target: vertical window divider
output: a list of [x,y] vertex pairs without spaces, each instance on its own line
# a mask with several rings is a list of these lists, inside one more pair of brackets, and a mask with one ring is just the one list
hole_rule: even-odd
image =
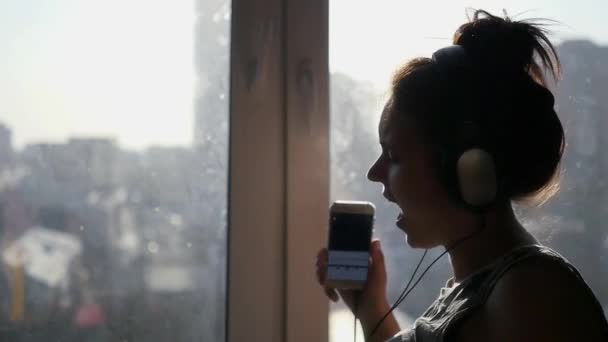
[[227,341],[268,341],[273,342],[328,341],[328,302],[316,284],[313,261],[317,251],[325,243],[327,210],[329,203],[329,79],[328,56],[328,0],[233,0],[232,5],[230,81],[230,128],[229,145],[227,305]]

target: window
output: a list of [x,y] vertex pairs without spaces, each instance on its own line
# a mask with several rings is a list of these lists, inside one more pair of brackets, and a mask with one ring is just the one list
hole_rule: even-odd
[[1,266],[0,271],[0,335],[4,341],[224,341],[225,333],[228,137],[228,80],[231,3],[225,0],[155,1],[109,1],[83,2],[61,0],[45,3],[29,1],[4,1],[0,6],[0,44],[4,52],[0,58],[0,223]]
[[[376,233],[383,242],[388,268],[390,299],[395,301],[412,272],[422,252],[407,247],[403,234],[393,227],[398,210],[381,196],[380,186],[366,180],[366,171],[380,152],[377,135],[377,124],[388,89],[390,74],[401,62],[416,56],[429,56],[437,49],[450,44],[454,30],[466,20],[465,9],[469,6],[488,10],[495,14],[501,14],[503,4],[493,0],[475,1],[408,2],[387,0],[377,2],[330,0],[331,139],[331,199],[349,199],[372,200],[377,206]],[[592,0],[576,2],[535,0],[508,2],[508,15],[525,18],[546,17],[563,23],[550,27],[563,64],[563,78],[556,91],[558,111],[566,130],[569,145],[564,158],[561,191],[554,199],[538,210],[518,207],[518,212],[528,229],[543,243],[558,250],[577,266],[604,306],[608,308],[608,276],[602,270],[608,266],[608,237],[603,225],[608,213],[604,205],[608,192],[606,181],[608,161],[604,129],[608,123],[605,114],[608,104],[604,97],[608,76],[603,66],[607,60],[608,31],[603,28],[599,10],[607,7]],[[408,326],[437,296],[439,289],[451,275],[446,257],[426,277],[396,313],[402,327]],[[352,317],[344,305],[332,305],[330,316],[330,341],[352,340]]]

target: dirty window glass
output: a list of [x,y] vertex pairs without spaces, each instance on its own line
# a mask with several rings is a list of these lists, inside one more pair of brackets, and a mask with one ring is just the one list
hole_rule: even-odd
[[0,340],[10,341],[224,341],[226,237],[226,197],[228,118],[228,72],[230,1],[220,0],[152,1],[54,1],[10,0],[0,2],[0,150]]

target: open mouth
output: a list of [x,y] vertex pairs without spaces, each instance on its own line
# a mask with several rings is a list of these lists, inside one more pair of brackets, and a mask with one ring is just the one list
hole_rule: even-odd
[[400,227],[402,227],[404,226],[403,222],[404,223],[405,216],[400,206],[397,202],[393,197],[388,195],[385,193],[383,193],[384,197],[390,202],[396,205],[399,209],[400,210],[398,215],[396,219],[396,225]]
[[403,227],[403,225],[405,217],[403,212],[400,212],[397,217],[396,224],[397,226],[402,227]]

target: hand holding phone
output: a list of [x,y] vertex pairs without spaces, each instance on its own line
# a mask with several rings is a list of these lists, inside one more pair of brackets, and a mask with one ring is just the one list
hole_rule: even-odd
[[[340,201],[333,204],[330,209],[330,221],[327,248],[322,248],[317,255],[316,269],[317,279],[328,298],[336,303],[341,297],[349,308],[360,320],[364,330],[368,332],[382,317],[390,308],[387,298],[387,276],[383,253],[379,240],[370,242],[373,230],[374,214],[369,208],[370,203]],[[386,321],[382,328],[386,331],[376,336],[391,336],[399,331],[399,327],[392,314]],[[339,266],[345,266],[351,264],[361,266],[366,265],[365,269],[357,267],[354,272],[343,272]],[[358,253],[355,258],[342,258],[345,254],[340,252]],[[358,305],[355,305],[355,295],[358,291]],[[332,255],[332,264],[330,268],[330,254]],[[367,248],[355,248],[364,246],[364,244]],[[330,269],[332,273],[330,278]]]
[[[326,296],[334,302],[336,302],[341,298],[348,307],[360,320],[364,331],[369,331],[382,317],[390,308],[387,298],[387,283],[386,268],[382,251],[379,239],[371,242],[369,254],[371,258],[367,274],[367,281],[361,290],[334,288],[328,285],[327,281],[328,261],[329,250],[326,248],[322,248],[317,255],[317,261],[316,266],[318,283],[322,286]],[[377,336],[392,336],[399,331],[399,326],[392,314],[386,321],[383,326],[385,333]],[[355,310],[355,292],[359,292],[357,309]]]

